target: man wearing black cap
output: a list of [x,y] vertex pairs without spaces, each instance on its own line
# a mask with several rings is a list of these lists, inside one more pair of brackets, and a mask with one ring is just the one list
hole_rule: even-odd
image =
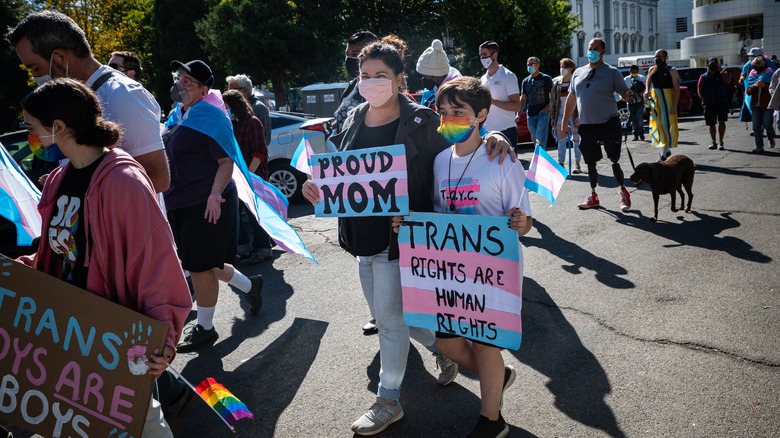
[[53,78],[68,77],[82,81],[95,92],[100,102],[105,118],[119,124],[123,130],[122,140],[118,146],[135,158],[144,168],[157,193],[167,190],[170,182],[170,175],[159,128],[160,108],[153,96],[139,83],[101,63],[95,59],[82,29],[69,17],[59,12],[47,10],[30,14],[6,34],[6,39],[14,48],[21,61],[31,72],[34,80],[39,86]]
[[378,40],[377,36],[369,31],[360,31],[353,34],[348,38],[345,51],[345,68],[349,77],[350,81],[347,87],[340,98],[339,105],[334,114],[336,120],[336,124],[333,135],[340,131],[343,123],[350,110],[366,100],[359,93],[358,85],[360,70],[359,63],[357,58],[363,48],[368,45]]
[[[704,113],[705,123],[709,128],[712,141],[708,148],[711,150],[718,149],[723,150],[725,149],[723,140],[725,132],[729,109],[729,88],[731,84],[731,77],[727,70],[721,70],[720,64],[716,58],[713,57],[708,59],[708,71],[700,76],[697,87],[698,93],[704,107]],[[718,132],[720,143],[716,143],[716,122],[718,126]]]

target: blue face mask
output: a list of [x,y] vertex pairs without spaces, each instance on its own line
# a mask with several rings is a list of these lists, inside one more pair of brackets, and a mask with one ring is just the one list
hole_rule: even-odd
[[536,69],[534,65],[529,65],[531,66],[527,66],[527,70],[529,74],[534,74],[536,71]]
[[590,49],[587,53],[587,57],[589,61],[589,62],[593,63],[597,62],[600,58],[601,55],[599,51],[591,50]]

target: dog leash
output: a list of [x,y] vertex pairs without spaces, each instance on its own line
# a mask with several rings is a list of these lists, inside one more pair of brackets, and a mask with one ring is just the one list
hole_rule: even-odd
[[625,146],[632,168],[635,172],[636,168],[633,159],[633,158],[627,143],[628,134],[627,130],[630,114],[630,110],[627,108],[621,108],[618,112],[621,123],[623,138],[623,142]]

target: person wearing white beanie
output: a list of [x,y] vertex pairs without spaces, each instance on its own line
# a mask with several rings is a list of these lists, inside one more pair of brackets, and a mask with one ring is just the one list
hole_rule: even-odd
[[416,70],[422,77],[425,90],[420,103],[424,106],[435,109],[435,97],[439,87],[440,87],[450,80],[461,77],[461,73],[456,69],[450,66],[447,55],[443,48],[443,44],[439,39],[434,39],[430,47],[428,47],[418,59],[416,66]]

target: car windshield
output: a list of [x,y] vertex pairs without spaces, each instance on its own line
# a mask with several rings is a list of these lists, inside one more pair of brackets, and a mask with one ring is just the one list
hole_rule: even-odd
[[704,73],[706,72],[706,68],[691,68],[689,69],[682,69],[678,70],[680,81],[684,82],[696,80]]

